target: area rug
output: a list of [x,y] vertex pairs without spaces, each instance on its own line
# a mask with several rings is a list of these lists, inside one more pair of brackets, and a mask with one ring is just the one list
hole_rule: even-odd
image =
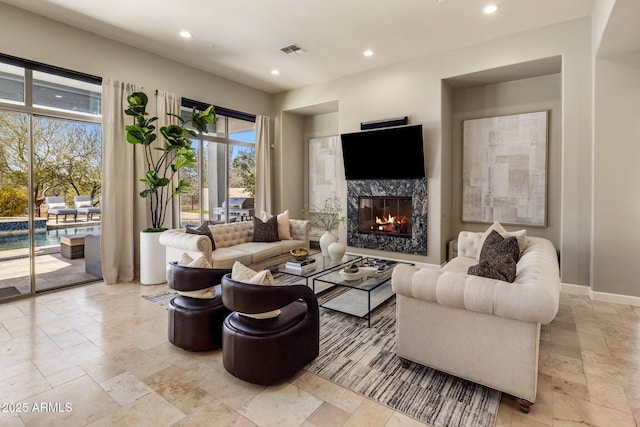
[[[501,392],[413,363],[407,369],[403,369],[395,353],[395,297],[373,313],[371,328],[367,327],[366,320],[322,308],[320,310],[320,355],[303,369],[420,421],[436,427],[463,426],[494,426],[500,401]],[[142,297],[166,308],[169,302],[177,294],[172,289],[152,295]]]
[[403,369],[395,353],[395,297],[379,309],[372,319],[372,325],[369,329],[366,322],[347,315],[322,309],[320,333],[320,356],[304,369],[341,386],[432,426],[494,426],[500,401],[501,392],[413,363],[407,369]]

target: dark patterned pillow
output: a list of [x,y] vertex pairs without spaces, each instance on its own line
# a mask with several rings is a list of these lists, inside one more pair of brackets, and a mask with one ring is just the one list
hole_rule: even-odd
[[494,259],[504,254],[510,254],[515,262],[518,262],[520,255],[520,251],[516,237],[514,236],[504,239],[497,231],[493,230],[486,239],[481,250],[479,261],[480,262]]
[[200,227],[186,226],[185,230],[187,234],[192,234],[205,235],[210,239],[212,246],[212,250],[215,250],[215,242],[210,229],[209,228],[208,221],[206,221],[199,226]]
[[278,226],[277,220],[277,216],[273,216],[264,223],[261,219],[254,216],[254,225],[253,230],[254,242],[270,242],[279,241]]
[[511,254],[502,254],[490,260],[482,260],[479,264],[469,267],[467,274],[513,283],[515,281],[516,273],[516,263]]

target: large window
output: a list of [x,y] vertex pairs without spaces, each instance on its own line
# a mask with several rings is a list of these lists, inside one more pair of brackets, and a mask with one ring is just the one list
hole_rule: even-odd
[[251,220],[255,212],[255,138],[255,121],[248,117],[235,117],[217,111],[217,119],[215,124],[210,126],[209,132],[193,142],[198,154],[198,166],[193,170],[181,171],[181,178],[190,180],[191,184],[189,193],[181,196],[181,224],[199,224],[203,221],[226,222]]
[[[99,79],[65,70],[0,55],[0,299],[96,280],[98,278],[86,272],[84,254],[77,246],[85,234],[100,234],[99,207],[102,165],[101,156],[102,133],[101,120],[101,85]],[[54,206],[46,203],[51,197],[58,197],[58,208],[72,212],[66,215],[54,215]],[[91,208],[92,216],[75,209],[76,196],[84,196],[85,212]],[[68,242],[63,250],[63,241]]]

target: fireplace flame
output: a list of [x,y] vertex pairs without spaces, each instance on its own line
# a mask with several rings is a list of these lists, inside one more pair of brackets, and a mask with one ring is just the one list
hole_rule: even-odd
[[386,217],[382,216],[382,219],[377,216],[375,220],[377,226],[377,230],[380,231],[391,232],[395,229],[402,229],[406,223],[406,216],[402,216],[401,219],[390,214]]
[[384,215],[382,219],[376,216],[376,224],[384,225],[391,224],[397,224],[402,225],[406,223],[406,215],[399,219],[395,216],[392,216],[390,213],[385,219]]

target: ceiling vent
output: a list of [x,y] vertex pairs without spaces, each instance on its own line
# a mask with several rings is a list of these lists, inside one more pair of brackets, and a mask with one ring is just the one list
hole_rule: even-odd
[[305,54],[306,50],[300,46],[296,44],[292,44],[279,49],[283,52],[288,55],[300,55]]

